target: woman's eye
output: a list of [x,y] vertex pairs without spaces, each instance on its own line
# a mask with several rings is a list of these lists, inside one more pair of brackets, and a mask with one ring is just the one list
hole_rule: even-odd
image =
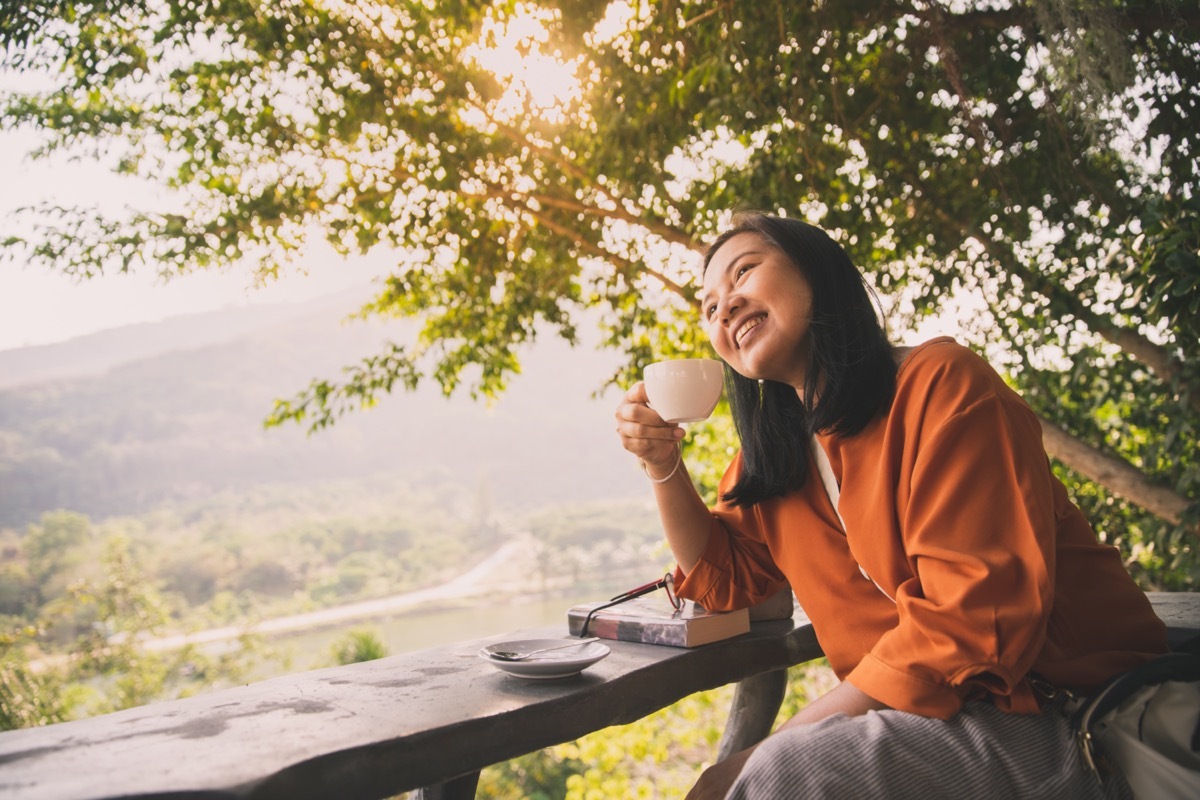
[[706,312],[706,317],[711,320],[716,310],[716,304],[707,307]]
[[736,278],[740,278],[754,266],[753,264],[747,264],[739,267],[736,271]]

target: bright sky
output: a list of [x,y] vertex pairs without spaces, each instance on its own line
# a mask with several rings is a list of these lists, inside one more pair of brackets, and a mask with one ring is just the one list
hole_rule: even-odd
[[[384,258],[347,261],[324,247],[318,247],[300,263],[310,274],[286,277],[266,288],[255,288],[247,271],[205,272],[163,282],[148,269],[139,274],[107,276],[80,282],[40,267],[11,262],[0,263],[0,350],[57,342],[109,328],[182,314],[250,304],[302,301],[364,285],[387,268]],[[45,200],[65,205],[93,205],[118,210],[129,204],[140,205],[151,193],[94,163],[32,161],[24,156],[38,141],[31,131],[0,131],[0,238],[23,231],[14,209]]]

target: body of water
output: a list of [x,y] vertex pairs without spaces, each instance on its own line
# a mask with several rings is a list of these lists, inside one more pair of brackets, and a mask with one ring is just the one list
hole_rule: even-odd
[[567,611],[572,605],[609,598],[650,579],[639,574],[610,576],[596,583],[578,586],[568,591],[520,597],[502,596],[491,602],[480,597],[459,605],[410,610],[399,614],[366,620],[359,620],[317,629],[270,637],[267,645],[286,661],[286,670],[281,670],[276,660],[260,665],[252,678],[262,679],[283,671],[294,672],[334,666],[334,644],[353,630],[369,630],[379,638],[390,655],[445,645],[460,641],[481,638],[529,628],[560,625],[565,636],[567,631]]

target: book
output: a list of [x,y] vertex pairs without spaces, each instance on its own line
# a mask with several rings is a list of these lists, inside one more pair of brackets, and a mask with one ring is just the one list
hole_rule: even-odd
[[[725,612],[712,612],[691,601],[685,601],[682,609],[676,611],[657,597],[642,597],[600,610],[593,616],[588,628],[588,635],[602,638],[689,648],[737,636],[750,631],[750,618],[748,609]],[[588,613],[603,602],[594,602],[574,606],[568,610],[568,627],[571,635],[579,636]]]

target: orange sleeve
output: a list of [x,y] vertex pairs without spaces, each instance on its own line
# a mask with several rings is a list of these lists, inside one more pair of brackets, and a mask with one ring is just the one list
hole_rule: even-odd
[[[686,576],[677,566],[675,576],[678,595],[694,600],[709,610],[730,610],[750,607],[770,598],[787,583],[773,559],[764,537],[757,507],[742,510],[720,502],[712,513],[709,536],[705,550],[696,566]],[[729,466],[719,485],[719,493],[724,493],[732,486],[740,469],[741,460],[740,453]]]
[[895,595],[899,624],[884,634],[846,678],[859,689],[894,708],[945,719],[957,712],[966,698],[990,692],[1001,706],[1020,713],[1038,710],[1022,681],[1044,644],[1048,617],[1052,608],[1056,526],[1052,475],[1044,452],[1039,424],[1032,412],[981,360],[976,365],[960,362],[936,378],[936,392],[929,386],[905,399],[906,429],[917,437],[908,503],[901,511],[900,528],[912,577],[900,584]]

